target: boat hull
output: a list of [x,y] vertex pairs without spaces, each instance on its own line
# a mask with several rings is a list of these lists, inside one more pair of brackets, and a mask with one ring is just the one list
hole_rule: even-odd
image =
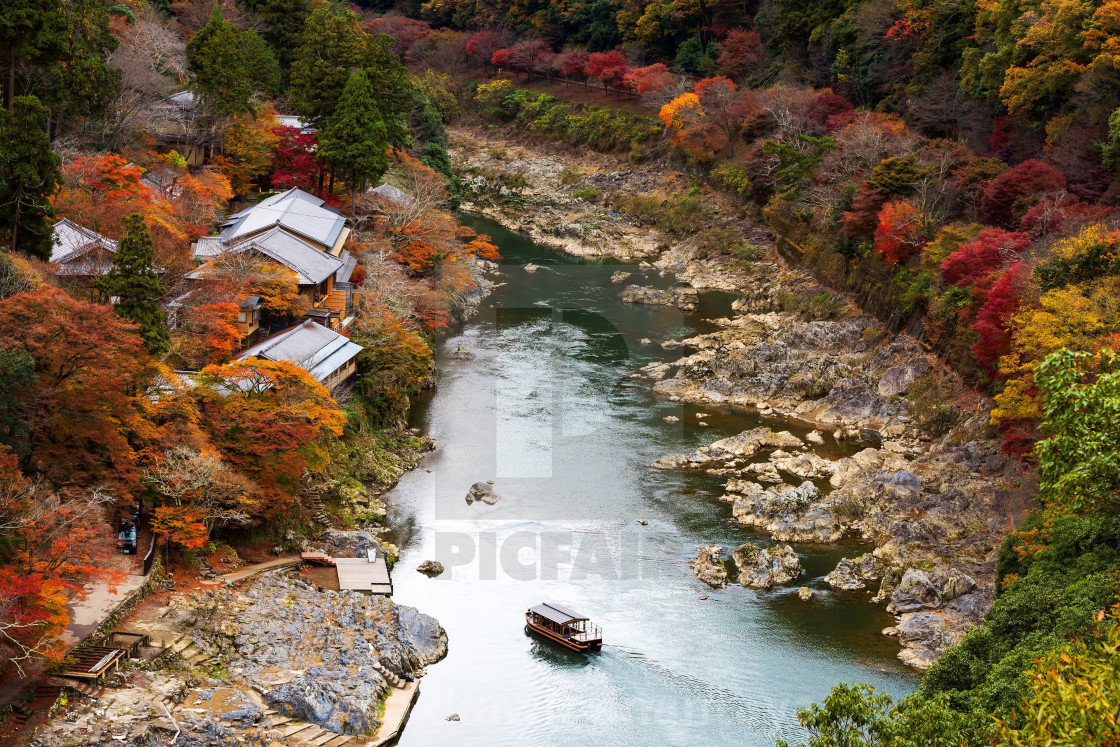
[[594,639],[586,642],[578,641],[568,638],[535,624],[530,620],[528,615],[526,615],[526,625],[530,631],[570,650],[582,653],[601,650],[602,644],[602,639]]

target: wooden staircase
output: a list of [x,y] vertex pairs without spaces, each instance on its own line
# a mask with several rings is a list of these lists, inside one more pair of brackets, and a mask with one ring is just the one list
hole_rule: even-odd
[[13,703],[11,721],[17,730],[21,730],[39,725],[47,719],[50,711],[58,701],[63,689],[63,685],[55,680],[47,677],[36,685],[31,700],[26,703]]
[[346,292],[343,290],[333,290],[323,298],[321,305],[334,311],[339,312],[341,316],[345,316],[346,306]]

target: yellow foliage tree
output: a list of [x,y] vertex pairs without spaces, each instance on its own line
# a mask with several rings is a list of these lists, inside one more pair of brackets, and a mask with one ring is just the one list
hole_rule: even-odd
[[991,418],[993,424],[1008,420],[1026,419],[1035,420],[1042,416],[1042,410],[1034,379],[1034,368],[1049,354],[1063,348],[1079,351],[1090,351],[1096,341],[1120,328],[1120,302],[1116,297],[1120,289],[1120,278],[1101,279],[1089,294],[1077,286],[1069,286],[1049,291],[1042,295],[1037,306],[1025,309],[1014,315],[1011,320],[1012,352],[1000,359],[999,370],[1006,379],[1005,389],[995,397]]

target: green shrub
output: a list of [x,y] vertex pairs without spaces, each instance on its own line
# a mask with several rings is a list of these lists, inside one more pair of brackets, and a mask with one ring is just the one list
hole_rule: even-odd
[[936,438],[946,434],[957,418],[950,400],[931,375],[916,381],[906,396],[909,404],[909,414],[923,431]]
[[714,254],[731,254],[736,246],[740,244],[741,232],[728,226],[715,226],[701,231],[695,236],[694,241],[698,258],[704,259]]
[[713,179],[725,189],[736,194],[744,199],[749,199],[751,187],[749,175],[744,169],[729,163],[721,163],[714,168],[710,174]]
[[695,233],[713,217],[713,210],[702,203],[699,197],[690,193],[690,194],[669,207],[666,212],[662,229],[675,236],[688,236]]
[[629,217],[642,223],[655,225],[664,219],[665,211],[658,199],[648,195],[618,195],[612,196],[611,204],[616,210],[625,214]]
[[558,179],[560,183],[566,186],[571,186],[576,184],[582,180],[583,175],[580,169],[574,166],[566,166],[558,175]]
[[595,202],[600,198],[602,193],[598,188],[591,186],[584,186],[574,191],[573,194],[575,197],[588,202]]
[[754,262],[763,259],[765,255],[765,251],[761,248],[749,243],[741,243],[734,247],[733,254],[737,259],[747,262]]

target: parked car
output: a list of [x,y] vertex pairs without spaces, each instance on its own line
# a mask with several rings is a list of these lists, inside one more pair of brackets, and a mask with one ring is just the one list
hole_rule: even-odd
[[137,530],[136,525],[132,523],[126,518],[122,518],[118,535],[117,547],[125,554],[137,554]]

